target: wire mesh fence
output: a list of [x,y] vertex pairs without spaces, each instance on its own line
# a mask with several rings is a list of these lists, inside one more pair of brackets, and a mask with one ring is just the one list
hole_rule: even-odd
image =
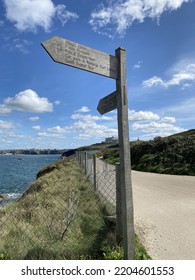
[[[100,237],[105,229],[105,212],[103,211],[102,202],[98,197],[93,186],[94,178],[91,168],[95,168],[91,164],[94,157],[90,154],[87,169],[87,175],[86,177],[75,158],[63,160],[48,166],[40,175],[37,179],[21,196],[14,200],[10,200],[6,197],[0,197],[0,259],[82,259],[99,258],[99,252],[96,244],[100,241]],[[106,176],[106,166],[101,171],[102,177],[97,180],[97,188],[101,197],[105,199],[113,206],[106,190],[104,190],[104,184],[102,183],[103,175]],[[115,213],[115,207],[111,212]]]
[[91,152],[87,152],[77,151],[76,154],[77,159],[81,165],[88,179],[92,184],[99,198],[106,208],[107,211],[110,216],[115,216],[116,214],[116,198],[117,170],[118,170],[116,165],[111,165],[97,157],[96,156],[96,155]]

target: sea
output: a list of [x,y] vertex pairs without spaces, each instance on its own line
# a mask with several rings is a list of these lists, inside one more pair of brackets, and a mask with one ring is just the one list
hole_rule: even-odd
[[36,179],[36,174],[44,167],[51,163],[56,161],[60,158],[60,154],[54,155],[17,155],[8,154],[4,155],[0,155],[0,209],[6,204],[18,199],[25,191]]

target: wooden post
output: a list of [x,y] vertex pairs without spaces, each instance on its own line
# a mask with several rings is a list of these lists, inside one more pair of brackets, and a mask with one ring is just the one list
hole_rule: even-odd
[[85,170],[84,168],[85,172],[85,175],[87,175],[87,152],[85,152],[84,155],[84,160],[85,158],[84,162],[85,162],[84,166]]
[[93,171],[94,175],[93,173],[94,183],[94,188],[96,192],[97,183],[96,180],[97,180],[96,177],[96,156],[94,153],[93,158]]
[[85,165],[85,157],[84,159],[85,154],[83,153],[86,153],[82,151],[81,154],[81,166],[83,169],[84,171]]
[[117,103],[118,125],[119,148],[120,166],[120,178],[121,190],[122,204],[123,226],[123,237],[124,255],[124,259],[134,259],[134,224],[133,203],[133,199],[131,177],[131,173],[130,150],[129,135],[128,112],[127,84],[126,79],[126,51],[119,47],[116,51],[116,57],[118,58],[119,68],[119,77],[116,82],[117,94]]
[[122,211],[122,207],[121,192],[120,175],[120,165],[118,164],[115,165],[116,169],[116,203],[116,235],[117,243],[121,243],[123,235],[123,226]]

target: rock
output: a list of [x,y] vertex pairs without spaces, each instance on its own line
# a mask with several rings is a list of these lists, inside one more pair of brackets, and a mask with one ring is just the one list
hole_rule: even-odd
[[0,201],[4,200],[4,199],[8,198],[8,195],[4,195],[0,194]]
[[44,175],[49,173],[56,169],[56,166],[54,165],[50,165],[44,168],[38,172],[36,177],[37,179],[42,176],[44,176]]
[[69,157],[75,155],[76,149],[71,149],[66,151],[62,154],[61,159]]

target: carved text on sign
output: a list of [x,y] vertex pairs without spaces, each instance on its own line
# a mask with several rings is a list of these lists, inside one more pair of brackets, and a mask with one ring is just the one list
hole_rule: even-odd
[[47,41],[42,44],[45,49],[54,60],[54,61],[74,67],[91,72],[112,78],[117,79],[118,75],[118,62],[115,56],[110,55],[106,53],[95,50],[70,41],[59,37],[53,37]]

